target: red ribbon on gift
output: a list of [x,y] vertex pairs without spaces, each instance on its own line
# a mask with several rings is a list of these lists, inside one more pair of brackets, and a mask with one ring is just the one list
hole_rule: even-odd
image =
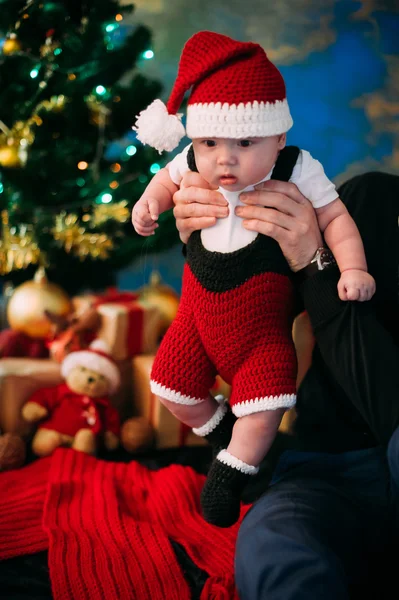
[[124,292],[119,291],[116,287],[108,287],[105,291],[101,296],[97,296],[97,300],[95,302],[95,306],[108,303],[119,303],[124,304],[136,301],[139,296],[137,293],[124,291]]
[[128,328],[126,340],[128,355],[131,357],[142,353],[143,349],[144,314],[144,308],[136,302],[126,302],[120,303],[126,305],[128,312],[127,316],[128,320]]

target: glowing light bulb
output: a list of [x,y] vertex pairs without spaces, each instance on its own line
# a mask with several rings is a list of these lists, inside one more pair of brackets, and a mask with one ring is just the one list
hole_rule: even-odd
[[154,56],[154,52],[151,50],[146,50],[142,55],[143,58],[147,60],[152,59]]
[[160,169],[161,168],[159,164],[155,163],[153,163],[150,167],[149,171],[153,174],[157,173]]

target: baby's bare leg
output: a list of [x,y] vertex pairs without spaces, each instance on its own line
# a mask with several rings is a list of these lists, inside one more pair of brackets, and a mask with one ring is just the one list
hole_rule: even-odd
[[196,428],[202,426],[212,418],[216,412],[219,406],[216,400],[210,395],[207,399],[194,405],[181,404],[164,399],[165,398],[158,397],[159,401],[166,406],[171,413],[180,421],[187,425],[187,426]]
[[178,420],[193,428],[193,431],[197,436],[206,438],[212,447],[214,457],[221,450],[226,448],[230,442],[236,418],[231,411],[228,405],[224,403],[220,404],[210,395],[207,399],[202,402],[195,405],[184,405],[169,401],[159,397],[159,399],[170,411]]
[[231,442],[227,448],[227,452],[234,457],[250,465],[257,467],[266,455],[275,438],[279,426],[286,408],[279,408],[279,409],[260,412],[238,418],[234,426]]

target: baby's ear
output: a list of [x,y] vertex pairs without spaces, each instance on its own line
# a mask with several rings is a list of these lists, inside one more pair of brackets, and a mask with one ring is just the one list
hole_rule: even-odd
[[284,134],[280,134],[278,138],[278,149],[281,150],[286,146],[286,133],[282,133]]

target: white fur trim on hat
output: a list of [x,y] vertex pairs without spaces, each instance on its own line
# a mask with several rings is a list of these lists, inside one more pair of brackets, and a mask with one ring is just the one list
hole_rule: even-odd
[[139,113],[135,125],[131,128],[137,132],[137,137],[143,144],[147,144],[156,149],[160,153],[165,150],[170,151],[174,149],[185,135],[185,131],[180,115],[169,114],[165,105],[161,100],[157,99],[152,102],[147,108]]
[[191,138],[202,138],[206,137],[242,139],[248,137],[266,137],[285,133],[292,127],[293,123],[287,100],[285,99],[274,103],[259,102],[234,104],[208,103],[189,104],[187,110],[187,121],[186,125],[187,135]]
[[110,393],[112,394],[116,392],[120,384],[120,373],[118,368],[112,359],[97,353],[96,351],[108,353],[108,346],[100,340],[95,340],[88,349],[70,353],[63,361],[61,367],[61,374],[65,379],[72,369],[77,366],[81,366],[99,373],[105,376],[110,383]]

